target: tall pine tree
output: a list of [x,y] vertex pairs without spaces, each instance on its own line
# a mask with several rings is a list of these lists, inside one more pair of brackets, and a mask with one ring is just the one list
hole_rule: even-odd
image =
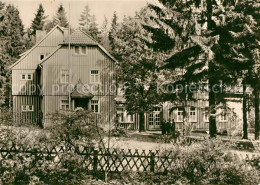
[[[233,39],[229,29],[230,25],[226,24],[224,20],[226,13],[226,9],[235,4],[231,4],[225,3],[228,1],[218,2],[210,0],[194,1],[167,1],[161,0],[162,4],[166,6],[165,11],[172,11],[172,17],[166,17],[163,9],[157,6],[151,5],[149,6],[157,13],[158,17],[153,18],[157,25],[157,27],[146,25],[143,26],[153,34],[154,42],[148,44],[151,48],[165,51],[172,52],[171,56],[165,61],[169,64],[165,65],[170,69],[186,68],[183,77],[184,80],[191,79],[195,83],[207,82],[209,92],[209,110],[210,114],[209,129],[211,137],[215,137],[217,129],[216,126],[216,110],[219,104],[224,101],[224,91],[220,91],[222,83],[227,84],[231,84],[237,76],[239,69],[233,67],[236,66],[245,66],[244,61],[233,60],[231,54],[232,48],[230,45]],[[187,25],[193,21],[196,25],[193,29],[183,29],[182,23],[183,24]]]
[[58,9],[55,16],[54,17],[54,21],[53,19],[54,25],[58,25],[57,24],[61,26],[62,27],[68,28],[69,24],[67,19],[66,12],[62,4],[61,4]]
[[118,17],[116,11],[115,11],[113,15],[111,26],[108,37],[109,39],[110,46],[112,51],[113,52],[115,48],[115,40],[116,34],[118,27]]
[[104,16],[104,20],[101,26],[100,32],[101,42],[101,43],[105,48],[109,50],[109,45],[108,34],[109,30],[108,25],[108,20],[106,16]]
[[25,50],[25,46],[23,38],[24,33],[24,29],[19,13],[18,9],[14,7],[15,6],[9,4],[4,9],[4,5],[1,3],[0,9],[1,13],[0,18],[0,31],[1,35],[0,42],[1,47],[0,54],[1,72],[0,77],[1,75],[0,83],[2,84],[1,87],[4,88],[4,96],[2,100],[4,99],[4,106],[11,107],[11,77],[10,72],[8,69],[9,66],[13,64],[16,60],[18,60],[20,54]]
[[33,20],[30,28],[31,30],[30,34],[34,36],[36,35],[36,30],[43,30],[45,22],[45,19],[48,17],[44,15],[44,11],[45,12],[43,7],[42,4],[40,4],[38,10],[37,8],[37,13],[35,14],[35,18]]
[[84,8],[84,9],[81,15],[80,14],[79,24],[82,29],[86,31],[89,30],[90,25],[91,21],[91,18],[90,9],[88,5],[87,4]]

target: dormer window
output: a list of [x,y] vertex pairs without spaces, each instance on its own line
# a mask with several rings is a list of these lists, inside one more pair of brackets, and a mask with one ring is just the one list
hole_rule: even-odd
[[81,55],[86,55],[87,54],[87,50],[86,46],[75,46],[74,49],[74,54]]
[[86,47],[81,47],[82,54],[86,55],[87,54],[86,51]]
[[79,46],[75,46],[75,54],[80,54],[79,50]]

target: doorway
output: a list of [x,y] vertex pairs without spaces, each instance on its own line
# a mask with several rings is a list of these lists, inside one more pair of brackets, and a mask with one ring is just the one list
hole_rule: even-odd
[[160,129],[161,117],[161,112],[160,108],[154,108],[154,111],[149,113],[149,121],[148,119],[149,125],[149,129],[153,130],[154,129]]
[[74,105],[74,109],[78,108],[82,108],[86,110],[88,110],[89,105],[88,107],[89,99],[85,98],[75,98],[74,101],[75,102]]

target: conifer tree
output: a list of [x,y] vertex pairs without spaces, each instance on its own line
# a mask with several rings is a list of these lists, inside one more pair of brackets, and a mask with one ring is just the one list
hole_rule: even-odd
[[90,9],[88,5],[87,4],[84,8],[84,9],[81,15],[80,14],[79,24],[82,29],[86,31],[89,30],[91,19],[92,17],[90,13]]
[[36,35],[36,30],[43,30],[45,22],[45,19],[48,17],[44,15],[44,11],[45,12],[43,7],[42,4],[40,4],[37,10],[37,14],[36,12],[35,17],[32,22],[31,26],[31,30],[30,34],[34,36]]
[[[228,1],[218,2],[210,0],[204,1],[167,1],[161,0],[162,4],[167,8],[163,9],[157,6],[149,5],[157,14],[159,18],[153,17],[151,18],[157,23],[157,27],[144,25],[144,28],[150,31],[153,35],[154,42],[146,44],[156,50],[166,51],[171,53],[171,55],[165,62],[169,63],[165,67],[172,69],[184,68],[186,70],[183,76],[184,80],[190,79],[195,83],[207,82],[209,89],[209,110],[210,114],[209,129],[211,137],[215,137],[217,129],[216,126],[216,110],[219,103],[224,101],[224,92],[220,92],[221,83],[231,84],[237,76],[239,68],[234,68],[234,66],[242,66],[244,67],[249,64],[238,60],[233,60],[232,55],[232,49],[233,37],[230,31],[230,24],[225,23],[226,10],[235,5]],[[195,27],[191,25],[190,29],[183,29],[182,23],[183,24],[187,25],[194,21]],[[165,16],[165,11],[171,11],[173,16],[170,18]],[[233,22],[231,25],[237,23]]]
[[108,25],[108,20],[106,16],[104,16],[104,20],[100,30],[101,43],[105,48],[109,49],[109,45],[108,34],[109,30]]
[[118,17],[116,11],[115,11],[113,15],[111,26],[109,33],[109,36],[108,36],[110,44],[111,50],[114,51],[115,47],[115,40],[114,38],[116,37],[116,33],[118,28]]
[[0,53],[1,75],[0,73],[1,79],[0,77],[1,88],[4,88],[4,96],[2,100],[4,99],[4,105],[10,108],[11,106],[11,86],[10,82],[11,82],[10,78],[11,78],[9,69],[7,68],[11,65],[17,60],[18,60],[20,54],[25,50],[25,46],[23,38],[24,32],[24,28],[22,22],[20,18],[18,9],[14,7],[15,6],[9,4],[4,9],[4,6],[1,2],[0,7],[0,18],[1,16],[0,23],[0,31],[1,35],[0,44],[0,49],[1,47]]
[[54,15],[54,19],[53,21],[54,25],[58,25],[57,24],[61,26],[62,27],[68,28],[69,24],[67,18],[65,10],[62,4],[61,4],[58,9],[55,16]]
[[98,29],[98,24],[96,22],[96,18],[94,14],[91,16],[90,26],[89,24],[89,29],[87,31],[95,40],[99,42],[101,41],[99,27]]

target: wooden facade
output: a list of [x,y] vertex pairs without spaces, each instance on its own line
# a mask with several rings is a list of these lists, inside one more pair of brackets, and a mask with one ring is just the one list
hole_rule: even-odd
[[[43,37],[33,48],[23,54],[19,60],[11,66],[12,72],[12,84],[13,108],[15,121],[21,123],[37,123],[41,122],[46,126],[52,123],[48,118],[49,114],[62,110],[74,110],[80,107],[91,109],[101,116],[101,122],[106,123],[115,121],[115,103],[114,99],[116,95],[116,83],[116,77],[113,57],[101,46],[94,40],[80,30],[75,30],[68,38],[68,30],[57,26],[45,35],[41,34]],[[78,96],[72,96],[75,91]],[[79,84],[81,84],[81,90],[79,90]]]
[[[164,102],[161,106],[155,107],[153,111],[145,113],[145,130],[160,130],[162,121],[166,121],[174,119],[176,127],[176,129],[181,130],[184,128],[183,110],[176,108],[180,106],[180,103]],[[187,114],[187,118],[193,130],[209,130],[208,102],[207,98],[207,94],[203,93],[198,93],[194,95],[195,101],[188,101],[185,109]],[[231,128],[237,127],[242,125],[242,101],[241,97],[239,98],[229,98],[226,103],[229,108],[225,110],[219,108],[216,113],[220,114],[216,117],[216,122],[218,131],[222,131],[227,130]],[[124,118],[119,119],[119,123],[121,127],[128,129],[139,130],[139,124],[138,115],[134,115],[134,119],[135,120],[131,121],[126,117],[130,117],[124,109],[124,100],[121,95],[120,101],[117,104],[117,113],[121,114],[124,110]],[[174,109],[171,111],[169,110]]]

